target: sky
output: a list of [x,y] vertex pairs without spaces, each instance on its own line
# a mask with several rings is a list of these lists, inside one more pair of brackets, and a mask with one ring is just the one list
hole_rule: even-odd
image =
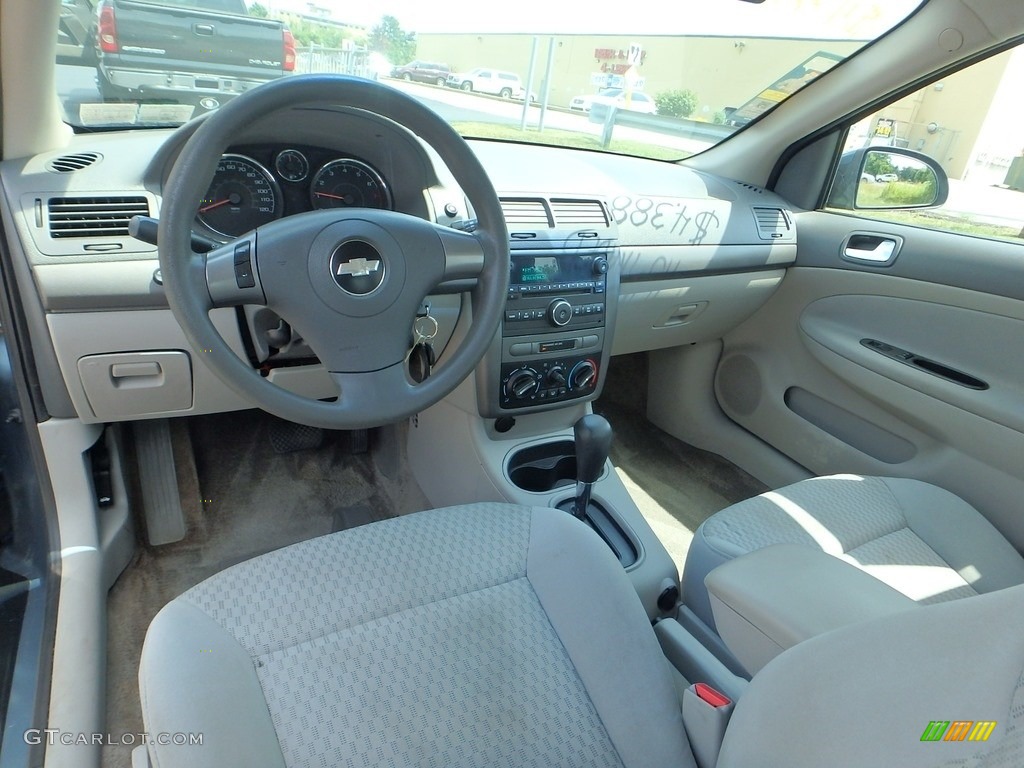
[[[914,10],[921,0],[768,0],[759,4],[730,0],[658,0],[638,4],[619,0],[522,0],[509,4],[483,1],[433,4],[422,0],[379,0],[369,3],[354,3],[349,0],[315,0],[315,5],[335,9],[331,15],[338,21],[373,27],[385,13],[397,17],[403,28],[416,32],[517,32],[601,34],[699,34],[749,36],[785,36],[857,39],[871,39]],[[260,0],[264,5],[277,12],[305,12],[310,4],[307,0]]]

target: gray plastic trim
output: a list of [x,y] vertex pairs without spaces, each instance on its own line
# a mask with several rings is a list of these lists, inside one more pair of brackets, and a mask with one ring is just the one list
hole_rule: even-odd
[[[844,270],[877,271],[881,268],[893,276],[957,287],[1024,301],[1024,282],[1021,278],[1021,266],[1024,259],[1024,244],[939,231],[864,218],[857,215],[826,211],[812,211],[797,214],[800,235],[797,256],[797,267],[825,267]],[[840,246],[852,232],[866,232],[876,236],[887,236],[903,243],[899,259],[889,264],[869,264],[844,260],[840,254]]]

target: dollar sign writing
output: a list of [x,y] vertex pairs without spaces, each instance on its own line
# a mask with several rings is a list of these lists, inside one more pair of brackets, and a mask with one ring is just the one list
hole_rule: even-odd
[[716,213],[712,211],[704,211],[697,214],[695,218],[695,223],[697,227],[695,234],[690,241],[691,244],[698,244],[704,239],[708,232],[709,226],[713,224],[717,227],[719,223]]

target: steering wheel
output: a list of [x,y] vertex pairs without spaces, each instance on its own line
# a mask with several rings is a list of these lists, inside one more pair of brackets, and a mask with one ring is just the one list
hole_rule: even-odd
[[[437,402],[469,376],[490,345],[502,316],[509,277],[508,237],[498,197],[482,166],[463,139],[433,111],[405,94],[369,80],[337,75],[305,75],[281,78],[237,97],[207,117],[179,153],[164,189],[157,247],[168,303],[194,350],[225,384],[261,408],[286,420],[333,429],[365,428],[403,419]],[[276,220],[206,254],[195,254],[190,247],[191,225],[222,153],[243,129],[265,115],[284,108],[317,104],[343,105],[384,116],[418,135],[437,151],[472,204],[479,227],[469,234],[397,212],[363,209],[313,211]],[[265,305],[289,322],[311,347],[341,391],[335,401],[321,401],[296,395],[269,382],[236,354],[218,332],[209,316],[211,309],[245,304]],[[420,384],[409,378],[405,360],[417,311],[426,295],[443,281],[472,281],[472,323],[455,350]]]

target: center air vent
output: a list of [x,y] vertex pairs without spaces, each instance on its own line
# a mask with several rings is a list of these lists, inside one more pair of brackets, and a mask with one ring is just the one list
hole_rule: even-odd
[[551,204],[556,225],[560,227],[574,226],[595,226],[604,228],[608,226],[608,221],[604,207],[599,200],[576,200],[552,199]]
[[121,197],[55,197],[48,200],[49,233],[52,238],[80,238],[93,237],[128,236],[128,222],[135,215],[149,216],[149,208],[147,198],[140,196],[125,196]]
[[101,155],[94,152],[85,152],[81,153],[65,155],[54,159],[48,162],[46,167],[50,172],[59,173],[69,173],[84,169],[101,159]]
[[533,227],[541,227],[550,228],[552,224],[547,207],[542,199],[501,199],[501,205],[506,223],[510,228]]
[[759,237],[764,240],[772,240],[787,239],[792,236],[792,222],[783,209],[776,208],[756,207],[753,209]]

